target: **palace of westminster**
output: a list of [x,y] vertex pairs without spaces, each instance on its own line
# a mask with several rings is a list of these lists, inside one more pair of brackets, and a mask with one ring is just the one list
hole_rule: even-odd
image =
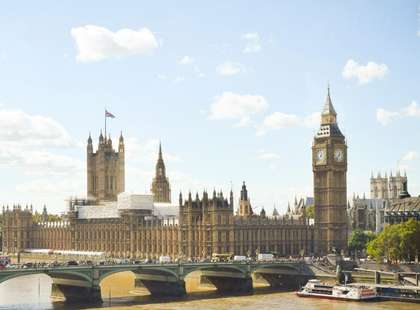
[[103,252],[106,256],[121,257],[156,258],[162,255],[178,258],[208,258],[214,253],[229,253],[237,255],[252,255],[271,252],[281,256],[314,255],[324,255],[333,250],[345,250],[347,243],[347,147],[345,139],[337,124],[337,115],[332,104],[329,89],[321,116],[321,125],[313,140],[312,152],[315,216],[311,222],[306,215],[304,207],[280,216],[276,210],[268,216],[262,208],[260,214],[254,214],[245,182],[242,187],[236,208],[232,191],[227,195],[216,191],[184,196],[180,193],[178,203],[171,203],[170,181],[167,177],[161,146],[158,154],[155,175],[151,185],[151,194],[138,195],[125,193],[125,150],[124,139],[121,135],[115,148],[111,139],[101,134],[96,153],[90,135],[87,144],[87,199],[70,199],[64,222],[50,222],[45,218],[38,222],[34,221],[32,208],[16,206],[3,208],[4,221],[2,246],[5,253],[16,253],[29,249],[45,249],[96,252]]

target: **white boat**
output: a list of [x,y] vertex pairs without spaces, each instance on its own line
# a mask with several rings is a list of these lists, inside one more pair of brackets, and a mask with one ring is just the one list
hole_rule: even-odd
[[376,288],[362,285],[331,285],[325,284],[320,281],[315,279],[310,279],[307,283],[302,289],[297,292],[297,296],[304,297],[325,298],[329,299],[346,300],[359,301],[376,299],[378,297],[377,295]]

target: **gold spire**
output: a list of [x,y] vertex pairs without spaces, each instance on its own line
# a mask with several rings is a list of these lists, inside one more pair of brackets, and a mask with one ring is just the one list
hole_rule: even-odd
[[336,123],[336,117],[337,115],[335,110],[333,106],[330,94],[330,87],[328,83],[327,91],[327,95],[326,99],[322,113],[322,118],[321,123],[324,124],[331,124]]

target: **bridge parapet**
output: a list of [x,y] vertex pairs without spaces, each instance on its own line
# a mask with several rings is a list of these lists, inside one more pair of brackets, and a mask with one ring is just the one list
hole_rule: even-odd
[[158,295],[181,296],[186,294],[185,283],[185,277],[192,272],[199,271],[221,292],[227,293],[232,292],[247,292],[252,290],[252,273],[260,273],[273,286],[281,286],[279,282],[286,283],[310,275],[308,269],[300,262],[227,262],[223,263],[191,263],[143,264],[111,265],[87,266],[78,266],[24,269],[10,269],[0,270],[0,283],[16,277],[41,273],[49,275],[53,281],[53,292],[63,295],[68,302],[84,300],[83,301],[97,302],[101,301],[100,283],[105,278],[116,273],[128,271],[133,272],[136,277],[136,283],[140,282],[149,290],[152,295]]

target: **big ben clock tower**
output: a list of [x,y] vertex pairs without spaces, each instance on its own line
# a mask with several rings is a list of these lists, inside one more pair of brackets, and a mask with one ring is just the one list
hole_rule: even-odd
[[330,96],[329,86],[324,108],[321,115],[321,126],[314,139],[312,150],[312,161],[314,177],[315,229],[315,252],[319,255],[324,255],[333,252],[339,253],[347,248],[347,215],[346,211],[347,191],[346,179],[347,167],[347,147],[344,135],[341,132],[337,124],[337,115],[332,104]]

